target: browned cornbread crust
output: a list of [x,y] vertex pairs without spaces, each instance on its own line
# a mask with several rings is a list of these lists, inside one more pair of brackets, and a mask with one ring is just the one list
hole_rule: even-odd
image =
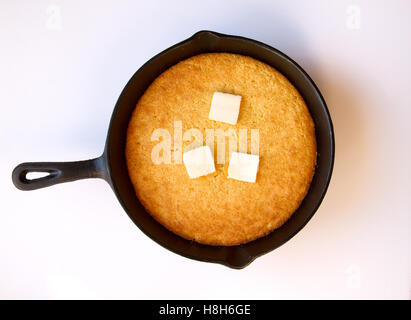
[[[316,161],[316,144],[314,124],[304,100],[290,82],[275,69],[266,64],[246,56],[226,53],[211,53],[198,55],[180,62],[162,73],[148,88],[137,104],[129,124],[126,143],[126,158],[129,174],[137,195],[142,204],[155,219],[171,231],[187,239],[210,245],[235,245],[247,242],[266,235],[283,224],[296,211],[307,192],[314,173]],[[160,128],[167,129],[173,139],[174,121],[182,121],[183,131],[193,128],[202,130],[205,144],[205,129],[236,129],[248,129],[248,152],[250,152],[250,129],[259,129],[259,142],[260,161],[256,184],[226,178],[229,160],[228,141],[226,148],[226,161],[224,165],[216,164],[216,172],[196,179],[190,179],[183,164],[154,164],[151,159],[151,151],[158,141],[150,141],[153,130]],[[212,96],[215,91],[230,93],[243,96],[237,126],[214,121],[208,119]],[[193,141],[184,141],[183,148]]]

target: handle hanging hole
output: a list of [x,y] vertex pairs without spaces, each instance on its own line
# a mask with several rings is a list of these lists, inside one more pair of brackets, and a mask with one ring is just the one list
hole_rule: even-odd
[[25,177],[28,181],[33,180],[45,177],[50,175],[52,173],[48,172],[28,172]]

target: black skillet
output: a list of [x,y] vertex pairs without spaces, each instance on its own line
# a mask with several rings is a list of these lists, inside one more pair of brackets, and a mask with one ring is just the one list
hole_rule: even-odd
[[[148,236],[162,246],[185,257],[197,260],[218,263],[234,268],[243,268],[256,258],[282,245],[304,227],[317,210],[326,192],[332,173],[334,158],[334,140],[333,127],[325,101],[314,83],[301,67],[281,52],[267,45],[254,40],[241,37],[221,34],[209,31],[200,31],[188,39],[173,46],[157,55],[143,65],[133,76],[123,90],[116,104],[110,123],[104,152],[99,158],[75,162],[44,162],[19,164],[13,171],[12,178],[16,187],[22,190],[33,190],[61,183],[87,178],[102,178],[110,184],[122,206],[134,223]],[[273,66],[291,81],[305,99],[315,123],[318,155],[317,166],[310,188],[300,207],[283,226],[264,237],[243,245],[229,247],[204,245],[184,239],[167,230],[149,215],[136,197],[127,172],[124,153],[126,132],[130,116],[139,98],[154,79],[169,67],[186,58],[205,52],[230,52],[249,56]],[[47,176],[30,180],[25,176],[31,172],[47,172]]]

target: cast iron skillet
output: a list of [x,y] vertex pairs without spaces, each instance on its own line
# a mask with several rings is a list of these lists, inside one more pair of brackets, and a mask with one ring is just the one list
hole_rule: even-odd
[[[200,31],[188,39],[173,46],[157,55],[143,65],[133,76],[123,90],[116,104],[110,123],[106,144],[102,156],[90,160],[74,162],[37,162],[20,164],[13,170],[12,179],[16,187],[22,190],[32,190],[50,186],[55,184],[87,178],[102,178],[109,183],[123,207],[134,223],[148,236],[162,246],[185,257],[197,260],[218,263],[234,268],[243,268],[256,258],[282,245],[296,234],[309,220],[317,210],[326,192],[331,176],[334,159],[334,137],[332,123],[324,100],[315,84],[299,65],[281,52],[265,44],[250,39],[207,31]],[[249,56],[273,66],[291,81],[305,99],[315,123],[318,153],[317,166],[309,191],[299,208],[283,226],[264,237],[243,245],[229,247],[204,245],[184,239],[167,230],[147,213],[136,196],[127,172],[125,157],[125,143],[126,131],[131,114],[138,100],[152,81],[165,70],[179,61],[198,54],[207,52],[230,52]],[[30,180],[25,176],[30,172],[47,172],[47,176]]]

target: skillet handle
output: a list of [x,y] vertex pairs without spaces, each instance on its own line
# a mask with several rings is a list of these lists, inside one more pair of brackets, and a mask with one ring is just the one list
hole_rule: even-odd
[[[13,182],[16,187],[21,190],[33,190],[51,186],[56,184],[89,178],[106,178],[106,167],[104,158],[102,156],[98,158],[88,160],[71,162],[29,162],[20,164],[13,170],[12,177]],[[46,176],[33,179],[28,179],[26,174],[35,172],[39,173],[49,173]]]

